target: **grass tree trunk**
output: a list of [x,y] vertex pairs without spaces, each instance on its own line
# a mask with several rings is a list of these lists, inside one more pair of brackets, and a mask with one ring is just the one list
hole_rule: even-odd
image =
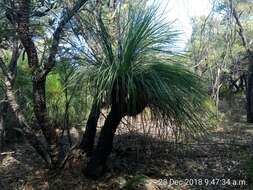
[[8,108],[7,97],[5,97],[2,109],[1,108],[0,119],[0,151],[1,153],[4,149],[5,145],[5,131],[6,133],[5,129],[6,131],[5,126],[6,114],[8,110]]
[[[125,99],[122,99],[118,98],[118,94],[122,94],[118,92],[115,91],[117,90],[113,90],[112,95],[112,100],[111,109],[105,121],[104,125],[101,130],[98,142],[96,147],[94,151],[91,156],[91,158],[87,165],[87,166],[84,171],[85,175],[88,177],[95,179],[99,177],[105,172],[106,166],[106,162],[108,157],[112,151],[113,145],[113,141],[117,127],[118,127],[122,118],[127,115],[130,116],[135,116],[142,112],[145,108],[147,105],[147,101],[146,103],[145,99],[141,93],[136,98],[139,100],[137,105],[135,105],[135,108],[131,108],[128,106],[130,102],[125,102]],[[125,97],[124,93],[121,97]]]
[[[247,122],[249,123],[253,123],[253,62],[250,62],[249,65],[250,63],[248,71],[247,86],[246,91],[247,107]],[[253,61],[253,59],[251,60]]]
[[4,128],[3,117],[3,113],[0,113],[0,152],[2,152],[4,148]]
[[112,105],[111,110],[106,119],[101,131],[97,146],[96,147],[86,168],[84,171],[85,175],[92,178],[97,178],[102,175],[105,170],[106,164],[107,159],[112,150],[113,146],[113,140],[117,127],[119,124],[123,116],[119,110],[116,105]]
[[91,112],[90,112],[88,120],[86,126],[85,132],[83,135],[82,140],[80,144],[80,148],[88,155],[86,156],[91,156],[93,150],[95,139],[96,133],[96,129],[100,113],[99,107],[95,101],[92,106]]

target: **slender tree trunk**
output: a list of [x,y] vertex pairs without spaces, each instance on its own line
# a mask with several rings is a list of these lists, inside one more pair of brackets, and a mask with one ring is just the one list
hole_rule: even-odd
[[[10,74],[9,81],[12,88],[14,85],[17,73],[17,62],[20,55],[20,53],[19,44],[17,39],[14,39],[13,42],[12,56],[8,66],[9,76]],[[5,136],[6,130],[5,126],[6,122],[6,118],[8,110],[9,105],[8,101],[8,97],[5,95],[2,109],[0,115],[0,151],[3,151],[5,144]],[[3,64],[5,63],[0,63]]]
[[34,41],[33,43],[32,34],[29,29],[30,10],[30,6],[31,0],[18,0],[18,12],[19,16],[17,20],[18,26],[17,31],[28,58],[28,64],[31,69],[32,73],[33,95],[34,112],[37,120],[37,122],[45,137],[48,144],[48,149],[52,162],[52,168],[56,165],[57,156],[58,152],[57,139],[57,133],[53,127],[50,123],[48,116],[46,105],[45,87],[46,81],[46,74],[44,74],[44,70],[42,70],[39,60],[36,47]]
[[[66,87],[64,91],[65,97],[65,105],[64,120],[64,125],[62,134],[64,135],[65,130],[67,131],[67,135],[69,144],[70,146],[72,145],[72,141],[70,132],[69,119],[69,110],[70,100],[68,98],[69,94],[68,96],[68,90]],[[67,83],[67,79],[66,78],[65,84]]]
[[212,91],[212,96],[211,94],[212,98],[215,100],[216,109],[216,113],[218,117],[219,113],[219,93],[221,85],[220,82],[221,84],[221,68],[218,68],[218,71],[217,71],[215,80]]
[[21,111],[14,95],[12,91],[12,87],[11,83],[8,78],[8,77],[5,76],[4,80],[6,97],[7,97],[9,105],[11,109],[15,115],[19,123],[22,128],[22,131],[24,135],[28,141],[31,145],[45,161],[49,164],[51,163],[51,161],[42,143],[42,142],[39,141],[32,128],[33,127],[30,127],[26,121],[24,116]]
[[34,112],[37,119],[39,125],[46,139],[48,144],[49,154],[51,158],[52,162],[52,165],[53,169],[57,165],[60,153],[60,147],[58,141],[58,136],[48,117],[48,114],[46,104],[46,97],[45,90],[46,80],[47,79],[43,78],[39,80],[33,80],[33,88],[34,108]]
[[52,167],[55,168],[60,160],[60,147],[58,141],[58,136],[55,129],[50,122],[46,106],[45,86],[46,82],[46,78],[49,72],[55,67],[56,61],[56,55],[58,51],[59,44],[62,33],[65,26],[71,19],[81,8],[88,0],[79,0],[74,3],[73,7],[65,10],[64,11],[54,32],[52,38],[52,44],[49,50],[49,55],[46,63],[43,65],[40,64],[36,46],[32,38],[33,37],[32,33],[30,29],[30,22],[31,0],[17,0],[18,6],[17,12],[18,16],[17,21],[18,24],[17,31],[28,58],[28,63],[32,71],[33,85],[34,112],[38,123],[46,139],[48,144],[49,154],[51,158],[52,162]]
[[88,155],[86,156],[91,156],[93,149],[95,140],[96,132],[97,123],[99,118],[100,113],[100,109],[96,102],[93,102],[92,108],[90,112],[88,120],[86,124],[86,127],[85,132],[83,135],[82,140],[80,144],[80,149],[81,149]]
[[4,146],[4,135],[5,137],[4,132],[4,128],[3,115],[4,114],[0,113],[0,152],[3,152]]
[[105,171],[107,158],[111,152],[113,147],[113,140],[117,127],[119,124],[123,116],[120,112],[115,105],[113,105],[110,112],[105,121],[105,123],[101,131],[98,143],[87,166],[87,167],[84,171],[85,175],[89,177],[94,178],[100,177],[103,173]]

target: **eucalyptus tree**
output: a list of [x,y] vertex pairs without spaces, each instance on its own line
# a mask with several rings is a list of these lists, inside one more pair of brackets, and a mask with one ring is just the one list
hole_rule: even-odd
[[[247,57],[249,61],[248,65],[247,84],[246,96],[247,104],[247,122],[252,123],[253,123],[253,51],[249,41],[248,41],[245,30],[240,18],[242,15],[240,14],[239,16],[236,6],[236,1],[229,0],[228,11],[229,9],[230,13],[234,19],[237,27],[238,29],[238,34],[241,40],[242,44],[245,49]],[[245,10],[249,9],[252,10],[253,6],[252,2],[245,1],[240,4],[245,4],[250,6],[245,9]],[[227,3],[225,0],[225,4]],[[239,3],[237,3],[237,7],[238,5]],[[252,16],[251,13],[250,16]]]
[[235,49],[234,47],[236,42],[236,38],[234,26],[232,24],[231,19],[220,19],[219,17],[220,15],[213,12],[206,17],[197,17],[192,19],[193,27],[193,31],[191,39],[188,43],[188,48],[189,54],[191,61],[192,66],[197,73],[206,79],[209,83],[209,92],[211,96],[215,101],[218,112],[220,92],[221,89],[227,88],[228,84],[228,78],[230,77],[231,67],[238,52],[241,48]]
[[[88,0],[67,1],[65,2],[54,1],[20,0],[18,1],[12,1],[11,7],[6,5],[6,17],[11,17],[16,24],[16,29],[18,37],[25,51],[27,57],[31,75],[34,114],[36,118],[36,124],[42,132],[47,142],[47,148],[37,139],[32,126],[30,126],[20,109],[11,85],[11,77],[8,71],[4,60],[0,58],[0,65],[5,79],[5,93],[12,110],[15,114],[22,127],[24,133],[28,140],[32,145],[50,166],[55,167],[58,165],[60,157],[60,146],[58,142],[58,135],[50,120],[47,109],[46,92],[46,82],[48,74],[53,70],[56,64],[56,58],[59,48],[60,41],[63,35],[64,30],[71,19],[83,6]],[[40,52],[41,48],[40,43],[44,43],[44,48],[43,53]],[[55,9],[57,9],[57,13],[55,13]],[[44,23],[48,20],[48,24]],[[41,27],[41,20],[43,24]],[[7,10],[12,10],[8,12]]]
[[[216,101],[217,109],[218,107],[219,97],[226,94],[228,95],[237,92],[244,91],[248,94],[250,89],[249,77],[247,80],[248,73],[247,68],[249,55],[245,50],[245,46],[242,42],[240,33],[243,32],[244,39],[248,45],[246,49],[250,48],[249,40],[252,36],[252,21],[250,18],[252,15],[252,6],[253,4],[247,1],[234,1],[232,9],[229,1],[223,0],[218,0],[213,2],[213,11],[206,17],[198,17],[193,19],[193,31],[191,40],[188,47],[195,70],[205,77],[206,77],[209,82],[210,89],[210,93]],[[239,25],[234,17],[233,9],[238,13]],[[248,116],[248,121],[250,121],[250,104],[247,102]],[[247,101],[250,102],[250,95],[246,95],[247,97]],[[242,29],[239,28],[241,24]]]
[[[228,55],[229,55],[228,59],[229,63],[227,69],[230,73],[229,79],[230,87],[235,87],[237,92],[241,88],[246,87],[245,92],[246,97],[247,117],[247,121],[251,123],[253,120],[253,108],[252,91],[253,87],[252,83],[253,79],[252,71],[252,50],[251,43],[249,39],[252,38],[252,25],[253,23],[251,18],[252,16],[253,2],[246,0],[241,1],[233,0],[218,0],[213,2],[216,9],[217,18],[223,25],[226,24],[231,28],[229,34],[230,37],[219,42],[216,44],[226,44],[229,48]],[[224,35],[228,34],[227,31]],[[236,75],[235,79],[232,78]],[[239,84],[235,84],[239,81]]]
[[112,151],[113,143],[113,139],[118,126],[124,116],[135,116],[142,113],[144,109],[148,109],[152,115],[153,122],[158,121],[168,127],[173,126],[180,128],[180,132],[194,135],[204,133],[207,127],[205,120],[208,116],[209,112],[205,104],[208,99],[207,92],[203,83],[199,77],[188,70],[184,65],[172,60],[176,56],[173,52],[174,44],[178,36],[178,32],[173,30],[171,23],[165,22],[155,6],[144,6],[137,8],[128,5],[118,9],[114,15],[117,19],[113,22],[102,16],[100,6],[93,10],[88,18],[92,18],[96,24],[85,26],[90,29],[88,35],[93,36],[86,43],[87,48],[83,56],[84,57],[83,66],[78,70],[77,77],[85,82],[90,90],[98,109],[104,104],[110,107],[109,111],[104,124],[101,130],[98,142],[84,171],[86,175],[95,178],[100,176],[104,171],[107,158]]
[[[0,55],[4,57],[3,58],[8,64],[6,71],[8,72],[10,84],[12,87],[14,86],[17,73],[17,62],[21,52],[22,47],[20,46],[20,42],[17,35],[16,28],[16,23],[13,17],[10,13],[11,9],[5,9],[4,7],[6,6],[11,7],[13,4],[13,2],[4,1],[0,1],[1,6],[0,11],[1,9],[0,18],[1,16],[0,23],[2,27],[0,30]],[[1,109],[0,114],[0,151],[4,148],[5,134],[6,123],[7,123],[6,119],[9,107],[6,94],[2,92],[1,96],[2,100],[0,104]],[[4,76],[1,76],[0,79],[4,80]],[[4,89],[4,85],[3,84],[2,89]],[[5,82],[2,83],[5,84]]]

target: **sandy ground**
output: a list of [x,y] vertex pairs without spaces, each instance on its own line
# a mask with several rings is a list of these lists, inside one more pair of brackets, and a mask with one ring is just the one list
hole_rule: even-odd
[[13,144],[8,146],[5,152],[1,153],[0,158],[0,190],[83,190],[110,190],[131,189],[154,190],[183,189],[181,190],[195,189],[199,190],[204,189],[222,190],[223,189],[231,190],[250,189],[251,181],[248,173],[249,165],[249,161],[252,156],[253,125],[250,125],[245,122],[245,115],[239,110],[235,109],[231,112],[227,113],[219,128],[202,138],[190,143],[176,143],[160,141],[160,139],[146,136],[142,133],[118,134],[115,139],[113,152],[108,161],[108,172],[100,179],[96,181],[86,179],[82,174],[82,165],[85,165],[86,159],[73,159],[65,168],[60,175],[56,176],[50,175],[45,167],[43,162],[37,155],[29,145],[20,143]]

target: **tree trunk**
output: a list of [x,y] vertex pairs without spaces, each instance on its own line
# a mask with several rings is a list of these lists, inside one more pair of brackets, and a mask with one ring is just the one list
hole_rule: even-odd
[[229,0],[230,4],[231,11],[238,27],[238,33],[241,39],[243,45],[246,51],[248,58],[249,62],[248,71],[246,95],[247,105],[246,104],[247,110],[247,122],[249,123],[253,123],[253,53],[247,39],[245,34],[244,29],[240,21],[239,16],[234,6],[233,5],[233,1],[231,0]]
[[8,100],[6,96],[5,97],[2,109],[1,112],[3,113],[0,113],[0,151],[1,153],[4,149],[5,145],[5,128],[6,114],[8,110],[8,104],[7,102]]
[[45,161],[49,164],[51,163],[51,161],[41,141],[39,141],[39,140],[35,134],[35,133],[32,128],[33,127],[30,127],[26,121],[24,116],[20,110],[19,105],[18,105],[15,97],[12,91],[12,87],[11,83],[6,76],[4,80],[5,86],[5,90],[6,96],[8,100],[9,105],[16,117],[19,123],[22,128],[22,131],[24,135],[28,141],[31,145]]
[[249,123],[253,123],[253,62],[250,62],[249,65],[248,73],[247,84],[248,84],[246,89],[247,89],[246,93],[247,105],[247,122]]
[[60,147],[58,141],[58,136],[48,117],[48,114],[46,104],[46,97],[45,90],[46,80],[47,79],[43,78],[38,80],[33,80],[33,88],[34,108],[34,112],[39,125],[45,137],[48,144],[49,154],[51,158],[52,162],[52,167],[55,168],[59,160],[60,151]]
[[[64,136],[65,129],[67,132],[68,142],[71,147],[72,145],[72,141],[70,132],[69,119],[69,110],[70,100],[68,100],[68,89],[66,88],[64,89],[65,99],[65,104],[64,119],[64,125],[63,129],[62,136]],[[67,82],[67,78],[64,83],[66,84]]]
[[120,112],[115,105],[112,105],[111,110],[109,114],[106,119],[105,123],[101,131],[98,143],[87,166],[87,167],[84,171],[85,175],[91,178],[97,178],[101,176],[105,170],[106,166],[107,157],[108,157],[112,150],[113,144],[113,140],[117,127],[119,124],[124,114],[120,114]]
[[[101,130],[97,146],[91,156],[91,158],[87,165],[87,166],[84,171],[84,174],[88,177],[95,179],[101,176],[104,172],[106,168],[106,163],[107,159],[111,152],[113,147],[113,139],[117,128],[122,118],[127,115],[130,116],[135,116],[140,113],[144,110],[147,104],[146,98],[140,93],[139,92],[138,100],[141,100],[136,104],[135,108],[131,108],[127,105],[133,105],[129,102],[131,101],[127,102],[122,98],[122,99],[118,97],[121,92],[117,92],[116,87],[115,87],[112,92],[112,100],[110,113],[109,113]],[[124,95],[120,97],[126,97]]]
[[96,132],[97,123],[99,118],[100,112],[99,106],[98,106],[96,102],[93,102],[92,108],[90,112],[88,120],[86,126],[85,132],[83,135],[82,140],[80,144],[80,149],[81,149],[88,155],[86,156],[91,156],[93,149],[95,140]]
[[211,95],[212,97],[215,101],[216,106],[218,107],[219,97],[219,90],[220,82],[221,68],[218,68],[217,72],[215,78],[216,76],[212,91],[212,95]]
[[3,115],[4,114],[0,113],[0,152],[3,152],[4,146],[4,126],[3,119]]
[[[11,87],[11,89],[14,85],[17,73],[17,61],[20,55],[20,51],[19,47],[18,40],[14,39],[13,42],[12,56],[8,67],[9,73],[8,81],[9,80]],[[0,151],[3,151],[5,144],[5,135],[6,131],[5,130],[6,118],[8,110],[9,105],[8,102],[8,97],[5,95],[2,109],[0,115]],[[5,63],[0,63],[3,64]]]
[[32,33],[30,29],[30,22],[31,0],[20,0],[16,2],[18,3],[17,12],[18,17],[17,22],[18,25],[17,30],[19,37],[26,52],[28,59],[28,63],[30,67],[32,72],[33,84],[34,112],[38,123],[46,139],[48,144],[49,154],[51,158],[52,162],[52,167],[55,168],[60,160],[60,147],[58,141],[58,136],[55,129],[50,122],[46,106],[45,86],[46,82],[46,78],[49,72],[54,68],[56,61],[56,55],[58,51],[59,44],[62,33],[65,26],[71,19],[81,8],[88,0],[79,0],[74,3],[73,7],[66,10],[59,21],[58,25],[55,30],[52,37],[52,44],[49,50],[49,54],[47,62],[43,66],[40,64],[36,46],[32,38],[33,37]]

